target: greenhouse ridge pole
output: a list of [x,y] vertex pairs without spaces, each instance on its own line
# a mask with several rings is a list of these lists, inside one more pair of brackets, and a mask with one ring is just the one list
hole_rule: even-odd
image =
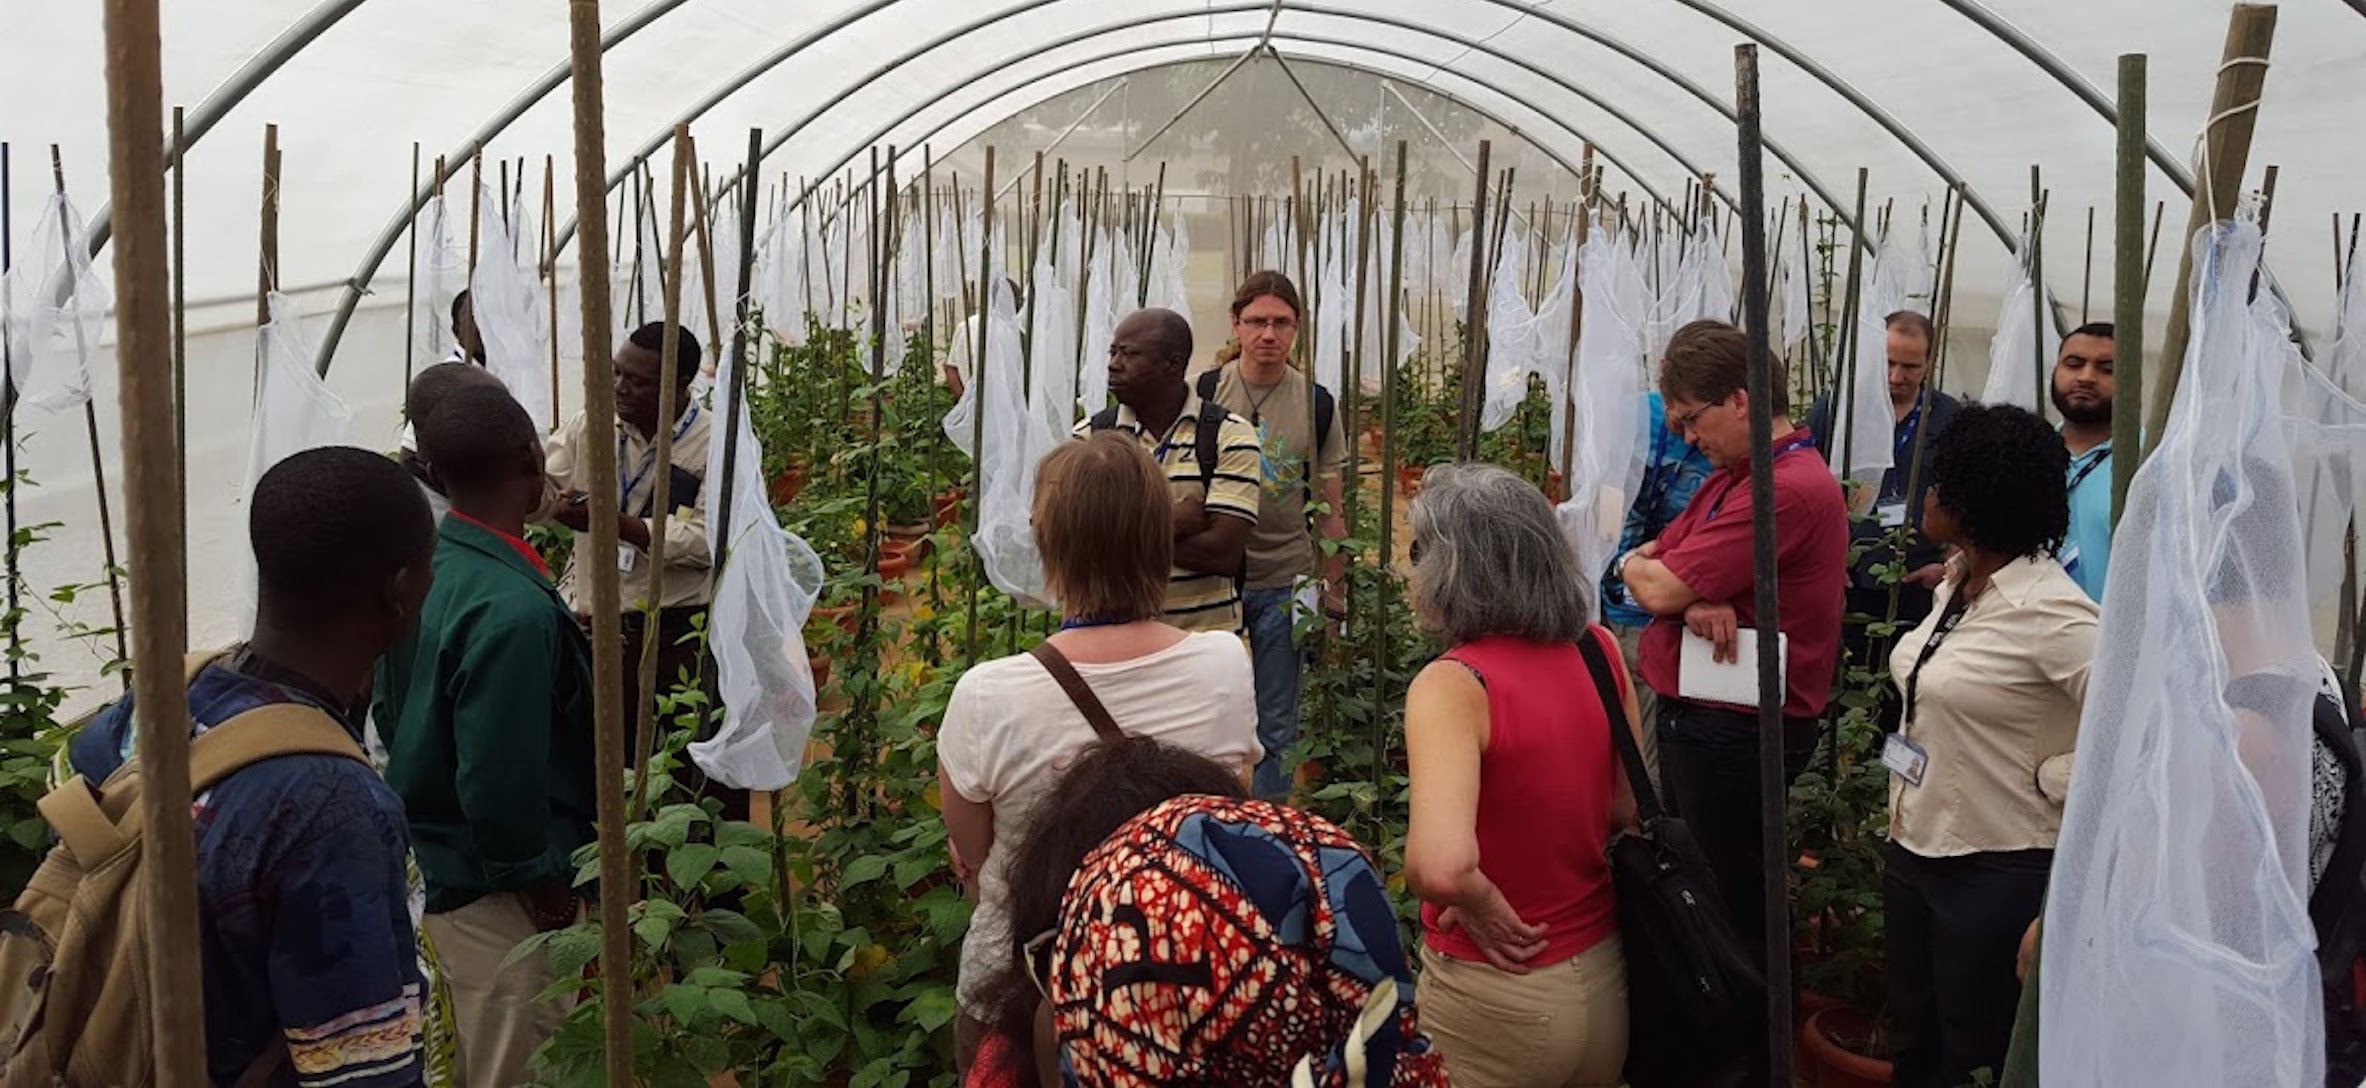
[[2231,18],[2208,120],[2201,135],[2204,172],[2195,194],[2180,250],[2179,272],[2164,333],[2158,373],[2146,415],[2145,451],[2147,455],[2162,439],[2181,376],[2190,333],[2191,299],[2194,265],[2191,238],[2213,223],[2233,217],[2240,196],[2277,21],[2277,8],[2270,4],[2236,4]]
[[[133,610],[140,620],[132,634],[138,771],[143,782],[137,807],[145,828],[142,871],[145,939],[154,948],[190,949],[198,946],[195,844],[191,808],[188,713],[183,668],[187,631],[182,609],[180,523],[171,510],[178,474],[172,442],[168,266],[163,185],[161,50],[157,0],[104,0],[111,199],[123,213],[124,231],[116,261],[119,404],[122,422]],[[200,956],[162,955],[150,958],[146,993],[157,1084],[164,1088],[194,1088],[206,1082]]]
[[[570,53],[577,210],[583,224],[578,253],[594,256],[579,262],[580,302],[586,455],[591,476],[589,555],[604,557],[616,551],[618,513],[615,408],[607,264],[595,257],[606,252],[602,52],[598,0],[569,0]],[[632,948],[627,909],[637,887],[626,845],[618,571],[614,562],[591,562],[593,676],[601,952],[599,973],[611,988],[602,993],[605,1084],[627,1085],[635,1083],[630,992]]]
[[[1767,1070],[1791,1070],[1792,1000],[1786,817],[1786,792],[1781,708],[1784,701],[1778,620],[1772,408],[1776,394],[1765,282],[1768,243],[1761,229],[1743,230],[1743,303],[1747,336],[1752,509],[1757,647],[1759,780],[1764,899]],[[1735,47],[1742,220],[1753,225],[1764,221],[1764,204],[1757,49],[1745,43]]]

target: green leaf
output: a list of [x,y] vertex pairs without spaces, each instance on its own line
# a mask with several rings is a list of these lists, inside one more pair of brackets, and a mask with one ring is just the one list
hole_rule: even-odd
[[759,888],[768,887],[772,880],[773,870],[772,856],[765,850],[751,845],[726,845],[721,850],[721,864],[742,884]]
[[767,936],[757,925],[738,912],[720,908],[710,908],[700,912],[690,924],[714,935],[718,941],[727,946],[765,940]]
[[715,989],[708,992],[711,1007],[726,1016],[745,1024],[754,1025],[760,1022],[745,992],[735,989]]
[[935,857],[920,856],[906,858],[895,863],[893,867],[895,883],[899,890],[905,890],[926,877],[944,870],[946,863]]
[[726,821],[716,824],[715,842],[724,848],[739,847],[765,848],[771,844],[772,837],[767,830],[744,821]]
[[958,1010],[954,989],[949,985],[935,984],[930,986],[908,1005],[899,1020],[915,1023],[925,1031],[933,1032],[950,1022]]
[[556,932],[537,932],[514,946],[503,960],[500,966],[506,968],[540,951],[556,937]]
[[652,949],[661,949],[676,927],[684,917],[684,911],[677,905],[661,900],[653,900],[646,904],[643,916],[633,923],[633,930],[643,943]]
[[684,982],[690,985],[713,987],[736,987],[742,985],[749,980],[750,976],[744,973],[711,966],[694,969],[685,977]]
[[686,1063],[660,1063],[652,1072],[649,1081],[651,1088],[708,1088],[707,1080],[692,1066]]
[[721,855],[720,849],[712,845],[700,843],[681,845],[667,854],[665,864],[667,875],[678,888],[687,889],[695,888],[715,866]]
[[691,1027],[697,1017],[709,1007],[709,990],[705,987],[679,983],[668,985],[659,996],[659,1001],[671,1017],[684,1029]]
[[802,1017],[826,1024],[841,1032],[848,1030],[848,1022],[839,1002],[819,993],[808,990],[800,990],[790,994],[788,999]]
[[554,934],[549,944],[551,970],[554,978],[571,978],[579,975],[585,966],[598,958],[600,950],[600,939],[596,926],[577,926]]
[[890,864],[886,857],[875,855],[867,855],[856,859],[847,865],[840,880],[841,889],[850,888],[879,878],[888,872]]
[[725,1071],[731,1064],[730,1047],[724,1040],[708,1036],[691,1036],[681,1040],[682,1053],[701,1074],[710,1077]]

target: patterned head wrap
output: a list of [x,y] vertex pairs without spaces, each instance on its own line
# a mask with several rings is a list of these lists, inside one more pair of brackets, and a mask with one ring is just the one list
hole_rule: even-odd
[[1446,1084],[1442,1060],[1417,1027],[1410,973],[1397,921],[1379,875],[1355,839],[1320,817],[1263,801],[1189,795],[1166,802],[1125,824],[1084,859],[1064,898],[1049,982],[1067,1084],[1088,1086],[1283,1085],[1359,1088]]

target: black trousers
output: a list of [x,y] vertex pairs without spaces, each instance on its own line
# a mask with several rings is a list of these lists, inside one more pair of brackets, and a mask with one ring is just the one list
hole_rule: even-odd
[[[1709,862],[1738,933],[1758,963],[1765,957],[1763,824],[1759,781],[1758,726],[1755,714],[1703,707],[1674,699],[1662,699],[1658,727],[1658,747],[1664,806],[1685,820]],[[1786,787],[1805,769],[1817,739],[1816,719],[1784,719],[1784,782]]]
[[1931,859],[1892,844],[1887,848],[1884,883],[1885,933],[1889,1003],[1900,1044],[1893,1083],[1901,1088],[1957,1088],[1971,1083],[1981,1068],[2001,1076],[2011,1039],[2021,989],[2015,973],[2019,941],[2040,911],[2054,852],[2046,849],[1982,853]]

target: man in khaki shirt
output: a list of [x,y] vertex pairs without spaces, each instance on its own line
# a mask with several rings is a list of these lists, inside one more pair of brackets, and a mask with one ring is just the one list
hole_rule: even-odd
[[[546,472],[556,503],[546,519],[576,531],[576,548],[558,590],[578,616],[588,618],[592,609],[588,562],[615,562],[620,575],[626,707],[639,707],[638,664],[647,633],[643,610],[654,596],[658,607],[660,690],[670,689],[684,669],[699,673],[697,648],[681,642],[693,630],[692,617],[705,610],[712,599],[712,560],[700,498],[708,461],[709,413],[690,396],[689,385],[701,368],[700,344],[688,328],[680,328],[674,374],[676,416],[661,423],[672,431],[664,568],[654,570],[649,554],[658,472],[656,450],[663,372],[664,324],[651,322],[634,331],[615,353],[617,430],[618,550],[612,557],[588,555],[590,469],[585,449],[586,421],[580,413],[546,441]],[[627,711],[628,733],[638,710]]]
[[[1199,376],[1197,390],[1255,427],[1264,453],[1258,523],[1249,540],[1243,610],[1255,668],[1259,740],[1266,753],[1256,770],[1253,790],[1260,797],[1279,801],[1289,792],[1281,758],[1298,735],[1303,656],[1295,640],[1295,602],[1301,581],[1322,573],[1324,611],[1335,617],[1343,614],[1343,556],[1320,556],[1312,529],[1319,528],[1322,540],[1342,541],[1347,534],[1342,495],[1345,448],[1332,395],[1290,366],[1290,356],[1305,315],[1295,284],[1280,272],[1263,271],[1250,275],[1237,290],[1230,309],[1239,357]],[[1314,500],[1324,504],[1319,526],[1312,525]]]

